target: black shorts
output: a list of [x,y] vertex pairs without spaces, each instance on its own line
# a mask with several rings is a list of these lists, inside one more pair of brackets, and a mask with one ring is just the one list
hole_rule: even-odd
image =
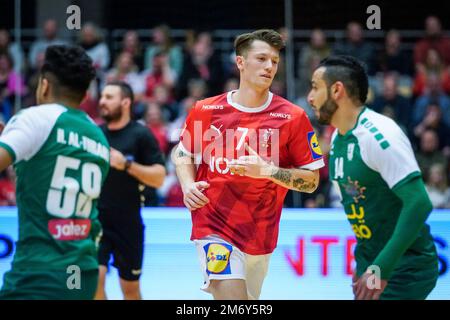
[[[100,242],[98,258],[99,258],[99,264],[108,267],[110,260],[112,254],[114,262],[111,264],[117,268],[121,279],[129,281],[134,281],[139,280],[143,261],[144,241],[144,226],[141,219],[105,218],[105,213],[103,212],[101,220],[103,230],[103,234]],[[123,216],[126,217],[125,212]]]

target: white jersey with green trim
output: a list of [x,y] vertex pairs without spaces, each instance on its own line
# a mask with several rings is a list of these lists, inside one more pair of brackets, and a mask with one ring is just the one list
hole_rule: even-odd
[[[396,123],[391,119],[365,107],[361,112],[357,120],[355,127],[344,135],[339,134],[337,130],[333,133],[329,161],[330,178],[339,191],[346,214],[357,239],[355,255],[359,275],[370,265],[391,237],[397,222],[402,206],[402,202],[392,190],[410,180],[422,176],[408,138]],[[417,253],[424,252],[433,247],[429,227],[425,225],[418,238],[409,249]]]
[[71,265],[77,265],[84,270],[97,268],[97,259],[96,242],[101,230],[96,205],[101,188],[109,169],[109,145],[102,131],[83,111],[56,104],[47,104],[22,110],[8,122],[0,138],[0,146],[7,150],[12,157],[17,177],[16,189],[19,218],[19,238],[13,262],[13,268],[55,269],[64,270]]

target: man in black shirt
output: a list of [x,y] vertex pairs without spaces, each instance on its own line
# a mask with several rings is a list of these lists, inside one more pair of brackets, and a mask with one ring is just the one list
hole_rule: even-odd
[[157,188],[161,186],[166,173],[162,154],[154,137],[147,128],[131,119],[131,110],[133,103],[133,92],[129,85],[123,82],[112,82],[104,87],[99,104],[100,112],[106,123],[101,127],[111,147],[110,154],[110,164],[111,168],[102,190],[98,204],[99,218],[103,228],[103,234],[99,250],[99,280],[96,299],[106,299],[104,287],[106,274],[110,256],[113,255],[114,259],[113,265],[118,269],[121,288],[125,299],[141,299],[139,284],[143,257],[144,235],[144,227],[140,213],[141,201],[140,185],[145,185]]

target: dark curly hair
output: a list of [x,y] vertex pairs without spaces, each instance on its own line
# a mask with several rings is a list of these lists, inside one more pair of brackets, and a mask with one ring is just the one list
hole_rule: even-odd
[[45,60],[41,70],[41,76],[51,82],[53,86],[56,95],[67,96],[75,100],[81,101],[85,95],[90,83],[96,77],[96,73],[92,60],[82,48],[78,46],[54,45],[48,47],[45,53]]
[[360,61],[352,56],[342,55],[337,55],[328,57],[322,60],[317,68],[325,67],[325,70],[323,78],[329,87],[337,81],[341,81],[344,85],[350,98],[357,99],[362,105],[366,102],[368,91],[368,76],[366,70],[366,66]]

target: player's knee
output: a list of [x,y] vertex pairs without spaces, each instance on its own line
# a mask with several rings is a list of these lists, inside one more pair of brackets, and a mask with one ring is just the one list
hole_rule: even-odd
[[213,295],[215,299],[221,299],[219,300],[225,299],[246,300],[248,299],[246,286],[244,280],[238,280],[233,279],[229,280],[211,280],[209,288],[210,291]]
[[138,281],[126,281],[122,280],[121,282],[122,292],[124,296],[125,299],[135,300],[136,299],[141,299],[139,283]]

